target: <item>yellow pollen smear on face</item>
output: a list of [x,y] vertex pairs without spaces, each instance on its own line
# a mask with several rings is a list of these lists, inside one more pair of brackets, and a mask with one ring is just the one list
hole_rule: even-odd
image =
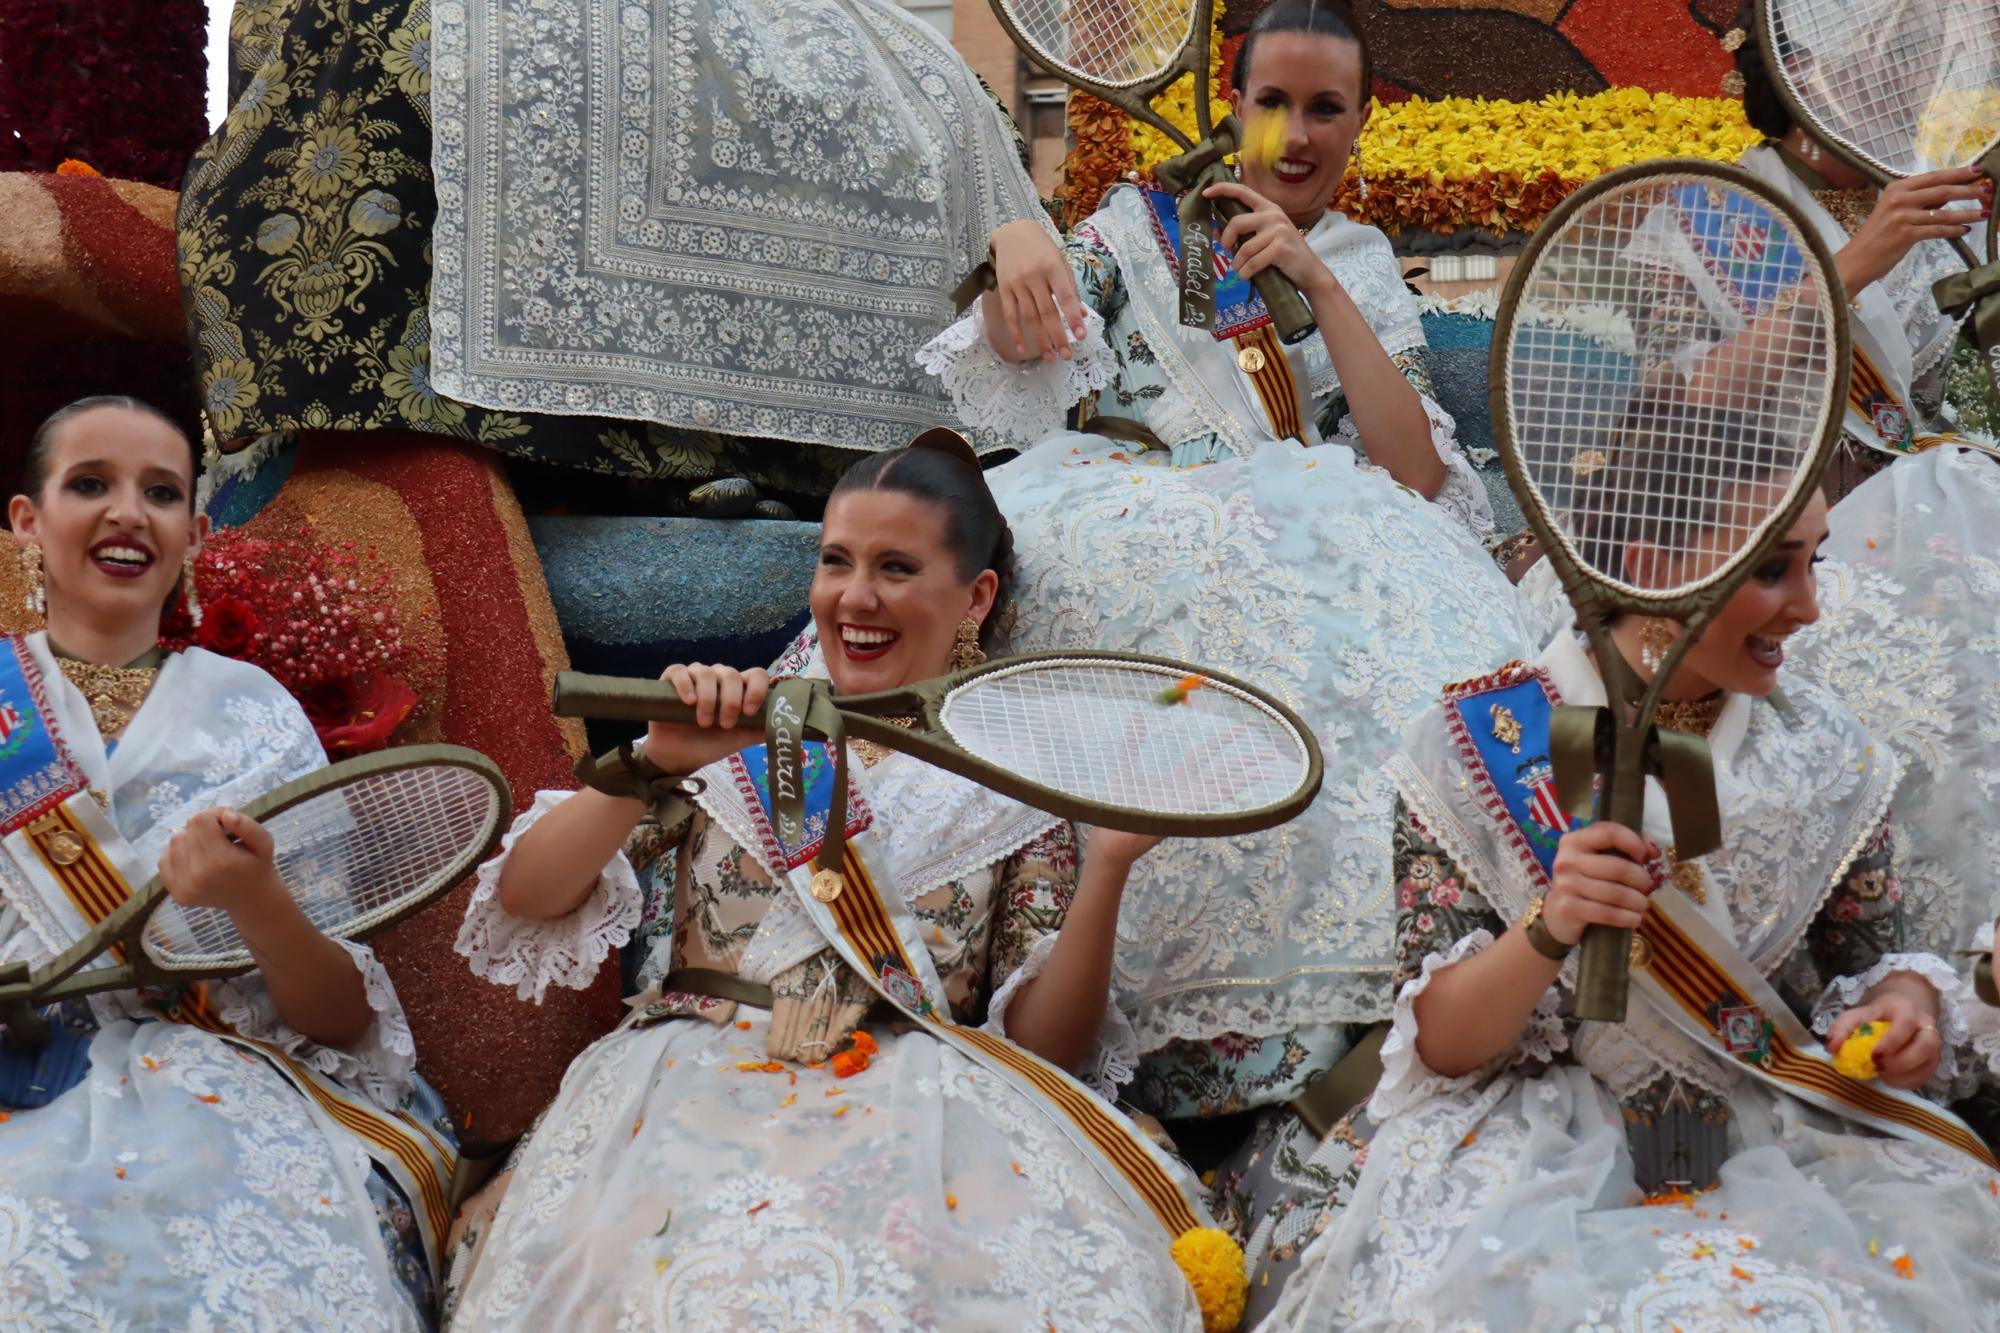
[[1242,155],[1248,163],[1264,169],[1272,169],[1282,155],[1286,131],[1285,116],[1279,112],[1259,109],[1251,111],[1246,118]]

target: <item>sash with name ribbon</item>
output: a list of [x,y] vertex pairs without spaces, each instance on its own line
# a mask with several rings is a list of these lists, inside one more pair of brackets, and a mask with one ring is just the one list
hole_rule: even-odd
[[[823,849],[837,770],[823,742],[807,741],[800,746],[804,812],[802,839],[790,840],[780,834],[774,811],[768,745],[749,746],[730,760],[730,769],[744,793],[754,797],[764,816],[758,827],[769,863],[786,871],[812,862]],[[859,791],[850,789],[845,832],[850,835],[869,826],[872,818]]]
[[[1272,319],[1254,286],[1235,272],[1228,251],[1218,243],[1214,249],[1217,280],[1214,289],[1216,323],[1213,333],[1217,341],[1226,341],[1271,324]],[[1176,196],[1158,190],[1146,189],[1144,193],[1157,242],[1170,265],[1178,273],[1181,262],[1181,227]]]
[[[62,741],[39,668],[22,636],[8,635],[0,652],[0,845],[40,896],[68,904],[88,931],[103,923],[150,875],[94,793]],[[435,1277],[442,1277],[442,1247],[451,1219],[449,1191],[457,1153],[446,1129],[407,1112],[388,1112],[304,1065],[273,1045],[236,1034],[216,1009],[206,984],[197,982],[165,995],[145,994],[155,1018],[200,1028],[268,1062],[299,1091],[328,1127],[352,1134],[410,1198]]]

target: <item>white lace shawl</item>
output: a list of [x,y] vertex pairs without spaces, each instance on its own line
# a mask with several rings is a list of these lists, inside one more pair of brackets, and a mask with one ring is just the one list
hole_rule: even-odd
[[[1241,456],[1272,433],[1260,401],[1235,363],[1233,345],[1179,324],[1177,278],[1161,252],[1149,206],[1141,190],[1115,187],[1078,232],[1095,236],[1116,257],[1136,332],[1157,359],[1165,390],[1144,408],[1145,424],[1168,446],[1211,434]],[[1062,432],[1069,409],[1112,382],[1118,371],[1102,321],[1088,311],[1086,335],[1074,344],[1070,362],[1007,364],[996,355],[984,335],[984,314],[978,304],[917,354],[921,365],[940,379],[963,423],[994,427],[1025,445]],[[1355,302],[1385,350],[1392,356],[1426,349],[1419,305],[1406,286],[1389,241],[1380,231],[1330,211],[1307,235],[1308,242]],[[1447,478],[1435,500],[1479,535],[1491,529],[1493,516],[1484,486],[1456,444],[1455,422],[1440,404],[1420,393]],[[1321,334],[1316,330],[1291,352],[1308,410],[1343,391]],[[1340,420],[1333,438],[1367,459],[1351,412]],[[1303,413],[1308,444],[1321,443],[1313,409]]]
[[[877,868],[910,903],[944,884],[998,874],[1001,863],[1049,831],[1060,820],[907,756],[891,755],[872,769],[855,766],[868,808],[876,814],[874,829],[894,869]],[[539,1002],[551,984],[580,989],[592,981],[606,957],[629,942],[641,916],[641,888],[623,852],[615,853],[576,910],[551,921],[509,916],[497,896],[500,876],[519,836],[571,794],[542,791],[504,837],[501,852],[482,866],[455,946],[477,977],[514,987],[519,998]],[[801,913],[787,909],[791,890],[782,887],[745,950],[738,971],[751,980],[766,981],[825,946]],[[741,790],[727,761],[701,771],[709,786],[697,802],[715,825],[782,885],[782,874],[751,795]],[[1075,1072],[1110,1097],[1130,1076],[1137,1059],[1137,1038],[1121,1010],[1107,1002],[1096,1047]],[[1054,935],[1037,942],[1021,966],[1001,983],[989,1001],[988,1029],[1005,1036],[1004,1015],[1016,992],[1043,970]],[[1002,907],[989,893],[988,911]]]
[[[950,420],[943,392],[911,362],[912,352],[951,321],[950,290],[982,260],[994,228],[1025,217],[1048,222],[1008,127],[964,61],[936,29],[887,0],[660,0],[653,4],[587,5],[580,0],[478,0],[432,6],[435,215],[430,322],[432,378],[440,394],[502,410],[611,416],[697,430],[872,450],[900,447],[918,430]],[[980,431],[977,448],[1002,443]]]
[[[149,695],[109,757],[83,694],[62,677],[40,631],[27,640],[48,687],[49,703],[66,746],[93,786],[110,796],[109,815],[149,873],[170,840],[193,815],[215,808],[237,808],[270,789],[327,765],[316,734],[298,704],[272,677],[251,665],[194,648],[167,658]],[[273,1044],[301,1063],[364,1092],[385,1107],[399,1106],[407,1096],[415,1066],[414,1042],[386,971],[366,946],[342,944],[359,969],[375,1020],[357,1044],[342,1049],[316,1044],[282,1023],[266,987],[255,972],[215,985],[218,1013],[242,1035]],[[0,854],[0,960],[44,961],[79,938],[80,920],[70,907],[46,903],[8,855]],[[111,1023],[140,1013],[142,1001],[136,992],[114,992],[92,998],[100,1022]]]
[[[1709,891],[1701,912],[1734,938],[1750,962],[1769,974],[1783,965],[1826,900],[1886,816],[1901,766],[1888,749],[1875,746],[1857,720],[1832,697],[1788,673],[1782,679],[1783,702],[1732,695],[1711,736],[1724,845],[1698,861]],[[1410,811],[1504,920],[1514,922],[1547,887],[1545,873],[1511,834],[1511,825],[1479,799],[1480,781],[1452,736],[1442,703],[1418,718],[1389,771]],[[1649,1005],[1634,1003],[1623,1026],[1587,1024],[1578,1037],[1577,1057],[1623,1098],[1667,1070],[1722,1093],[1736,1077],[1651,1012]],[[1565,632],[1538,659],[1563,703],[1602,705],[1604,688],[1579,639]],[[1662,789],[1649,778],[1644,830],[1663,848],[1673,843]],[[1559,985],[1574,983],[1574,957],[1565,964]],[[1415,980],[1404,987],[1400,1008],[1422,988]]]

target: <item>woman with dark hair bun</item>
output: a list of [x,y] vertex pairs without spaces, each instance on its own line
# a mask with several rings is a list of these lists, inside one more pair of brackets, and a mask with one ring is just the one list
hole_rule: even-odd
[[[1082,855],[1069,824],[887,748],[850,740],[847,873],[828,878],[815,832],[805,848],[787,846],[770,811],[779,777],[763,745],[769,674],[695,663],[666,669],[699,724],[651,727],[633,762],[647,781],[674,774],[693,799],[681,817],[654,823],[632,789],[542,793],[479,876],[458,946],[476,974],[536,999],[551,985],[587,986],[613,950],[622,951],[632,1017],[574,1061],[560,1093],[507,1172],[467,1209],[453,1325],[464,1330],[588,1328],[1048,1328],[1195,1333],[1203,1317],[1159,1219],[1095,1144],[1169,1196],[1196,1199],[1200,1186],[1085,1088],[1111,1095],[1129,1064],[1130,1027],[1108,997],[1113,931],[1127,874],[1156,839],[1100,830]],[[1011,536],[965,439],[939,428],[849,469],[828,501],[810,602],[827,675],[841,694],[896,688],[973,664],[1006,599]],[[910,1013],[945,1014],[1046,1062],[1033,1089],[974,1058]],[[808,831],[828,820],[834,767],[816,744],[802,766]],[[834,906],[880,897],[867,957],[844,945]],[[1090,1107],[1098,1138],[1053,1111],[1047,1088]]]
[[412,1333],[430,1327],[452,1159],[444,1106],[418,1076],[410,1031],[388,975],[369,947],[327,939],[302,912],[274,867],[272,836],[239,808],[328,763],[306,713],[276,680],[253,665],[198,648],[163,653],[160,621],[169,610],[200,623],[192,565],[209,523],[195,508],[196,456],[189,440],[161,411],[133,398],[85,398],[54,413],[35,434],[8,516],[39,631],[0,638],[0,968],[41,968],[66,951],[156,875],[170,896],[147,930],[186,931],[185,911],[225,912],[257,960],[256,970],[220,982],[108,992],[43,1008],[46,1040],[0,1045],[0,1324],[51,1329],[350,1328]]

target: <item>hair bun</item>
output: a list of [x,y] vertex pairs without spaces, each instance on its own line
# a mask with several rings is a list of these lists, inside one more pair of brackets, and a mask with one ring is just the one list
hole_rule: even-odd
[[925,449],[943,453],[969,466],[972,470],[984,474],[979,458],[967,439],[957,430],[941,426],[927,429],[913,438],[907,446],[911,449]]

